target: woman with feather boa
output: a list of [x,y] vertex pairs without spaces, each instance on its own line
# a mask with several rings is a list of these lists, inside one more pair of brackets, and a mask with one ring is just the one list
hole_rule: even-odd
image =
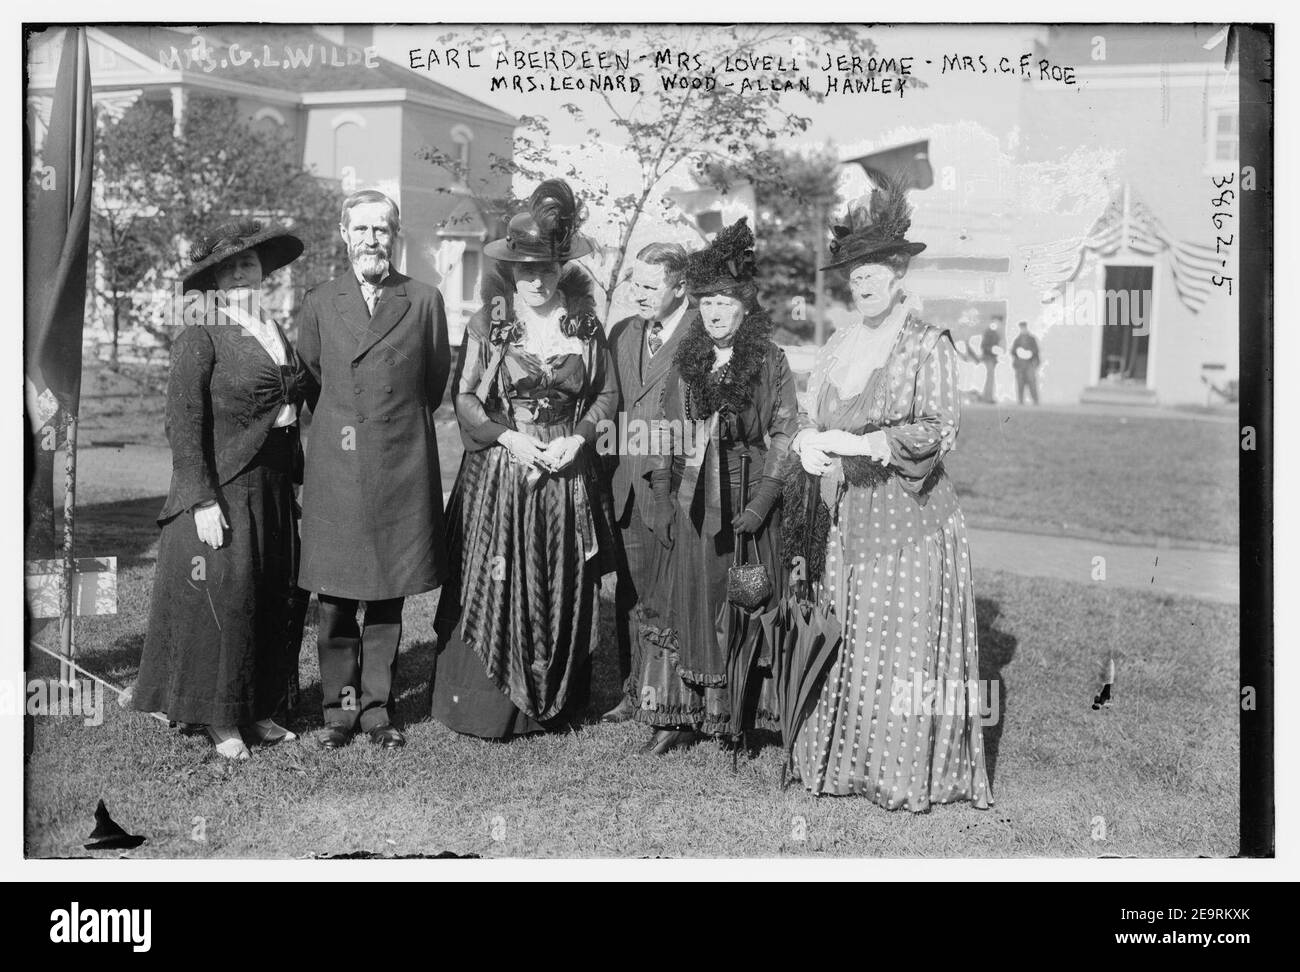
[[[771,608],[785,595],[786,579],[779,557],[781,478],[797,423],[795,385],[785,354],[770,340],[771,320],[755,303],[753,235],[744,219],[720,232],[709,248],[691,255],[686,273],[689,292],[699,301],[700,316],[681,340],[664,388],[663,412],[666,428],[683,432],[670,451],[658,459],[649,475],[655,500],[653,532],[659,540],[653,587],[642,606],[639,721],[655,730],[643,751],[657,755],[695,742],[702,735],[720,735],[741,728],[780,728],[769,680],[761,670],[751,678],[752,691],[741,693],[729,682],[729,658],[747,648],[735,644],[727,578],[738,543],[749,547],[749,561],[763,564],[773,585],[766,602],[750,607],[754,616]],[[742,456],[748,457],[747,499],[742,503]],[[752,624],[747,637],[759,638],[758,624]]]
[[448,505],[451,580],[442,588],[436,622],[438,648],[430,687],[432,715],[455,731],[493,740],[570,727],[587,705],[599,585],[603,574],[613,569],[611,519],[590,451],[602,422],[616,415],[619,393],[588,276],[573,260],[592,251],[590,243],[576,231],[581,218],[578,202],[563,180],[547,180],[533,193],[527,210],[511,218],[505,238],[487,245],[485,255],[498,262],[498,273],[484,282],[482,308],[469,322],[458,365],[455,405],[466,452]]

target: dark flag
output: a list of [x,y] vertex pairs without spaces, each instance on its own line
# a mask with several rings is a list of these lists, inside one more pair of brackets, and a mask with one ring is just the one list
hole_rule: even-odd
[[79,406],[93,162],[94,125],[90,84],[88,46],[84,27],[65,29],[48,129],[30,173],[25,240],[25,357],[28,418],[35,438],[35,481],[30,499],[32,520],[28,556],[50,556],[54,547],[53,516],[53,456],[64,421],[77,415]]
[[848,160],[844,164],[859,164],[877,185],[890,181],[905,181],[910,188],[923,190],[933,186],[933,171],[929,160],[928,141],[920,141]]

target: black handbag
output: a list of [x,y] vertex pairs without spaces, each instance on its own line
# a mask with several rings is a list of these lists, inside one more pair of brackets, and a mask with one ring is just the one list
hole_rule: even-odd
[[[747,610],[752,610],[766,602],[773,592],[773,584],[766,568],[760,563],[746,564],[745,559],[746,542],[753,539],[751,534],[741,534],[736,545],[734,562],[728,572],[728,601]],[[748,505],[748,482],[749,456],[745,453],[741,458],[741,510]]]

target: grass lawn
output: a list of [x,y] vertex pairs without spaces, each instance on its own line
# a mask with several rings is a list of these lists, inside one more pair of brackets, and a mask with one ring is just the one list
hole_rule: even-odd
[[1166,538],[1236,545],[1239,541],[1238,474],[1239,441],[1235,422],[1208,419],[1126,416],[1028,408],[970,407],[964,408],[957,446],[946,462],[969,523],[982,527],[1138,541]]
[[[973,406],[965,408],[957,448],[946,462],[971,526],[1144,542],[1159,538],[1227,544],[1238,543],[1237,433],[1234,423],[1202,418],[1164,418]],[[89,503],[141,494],[131,478],[149,477],[155,496],[164,495],[170,471],[158,374],[117,376],[95,364],[86,368],[81,437],[100,455],[87,460],[108,463],[102,483],[83,482],[83,492],[96,491]],[[450,490],[463,452],[450,405],[438,411],[439,446],[445,490]],[[105,455],[120,448],[120,457]]]
[[[99,728],[70,717],[35,718],[35,747],[27,771],[27,855],[36,857],[81,855],[101,796],[119,824],[150,839],[130,856],[177,858],[297,857],[354,853],[609,857],[678,856],[1229,856],[1237,848],[1236,608],[997,573],[977,575],[982,674],[1001,683],[1001,722],[985,730],[996,805],[989,812],[944,805],[922,815],[884,811],[861,798],[813,798],[797,787],[779,790],[780,751],[770,744],[733,774],[730,756],[709,743],[657,760],[636,755],[646,729],[590,724],[577,734],[491,743],[458,736],[428,718],[425,703],[434,594],[409,600],[398,678],[398,719],[408,727],[409,747],[387,754],[360,740],[344,751],[326,754],[307,741],[257,751],[247,764],[231,764],[216,757],[206,739],[181,736],[157,721],[109,703]],[[120,615],[80,623],[84,664],[120,685],[133,678],[142,644],[152,568],[145,553],[120,574]],[[302,660],[304,696],[290,726],[302,732],[320,725],[314,636],[309,629]],[[589,723],[615,698],[617,679],[609,653],[598,656]],[[1107,651],[1119,653],[1115,702],[1108,711],[1089,708]],[[55,662],[38,653],[33,675],[53,675]],[[1105,840],[1092,839],[1098,817],[1105,820]]]
[[[98,728],[71,717],[38,718],[27,776],[26,851],[36,857],[80,855],[101,796],[121,825],[150,839],[132,857],[296,857],[353,853],[509,856],[1228,856],[1237,852],[1237,608],[1147,593],[976,570],[982,675],[1001,683],[1001,721],[986,730],[995,808],[937,807],[928,814],[889,813],[856,798],[812,798],[799,788],[779,790],[780,751],[770,744],[732,773],[730,755],[707,743],[659,761],[636,755],[646,729],[595,724],[596,716],[616,700],[617,674],[609,652],[598,655],[589,724],[576,734],[495,744],[457,736],[427,717],[425,699],[436,593],[407,601],[397,719],[408,728],[409,747],[389,754],[361,742],[330,755],[307,743],[284,744],[237,766],[217,758],[205,738],[183,737],[148,717],[109,705]],[[1229,422],[970,407],[950,467],[971,524],[1086,535],[1236,542],[1236,432]],[[81,554],[119,557],[119,614],[79,620],[78,641],[85,666],[121,686],[134,679],[144,638],[158,534],[155,522],[169,474],[160,395],[150,382],[87,373],[78,547]],[[320,718],[314,634],[309,628],[302,655],[303,698],[290,724],[299,732],[317,728]],[[1098,712],[1089,707],[1108,653],[1119,657],[1114,705]],[[444,411],[440,441],[447,488],[459,465],[460,443]],[[54,675],[55,661],[36,653],[33,676]],[[611,644],[606,596],[601,643]]]

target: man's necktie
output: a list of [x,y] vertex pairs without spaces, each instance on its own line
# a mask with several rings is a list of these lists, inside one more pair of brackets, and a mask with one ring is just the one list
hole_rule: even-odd
[[363,296],[368,309],[371,316],[373,316],[378,297],[378,293],[377,288],[371,287],[369,288],[363,288]]
[[662,346],[664,342],[660,334],[664,325],[659,320],[652,323],[648,343],[649,352],[652,357]]

